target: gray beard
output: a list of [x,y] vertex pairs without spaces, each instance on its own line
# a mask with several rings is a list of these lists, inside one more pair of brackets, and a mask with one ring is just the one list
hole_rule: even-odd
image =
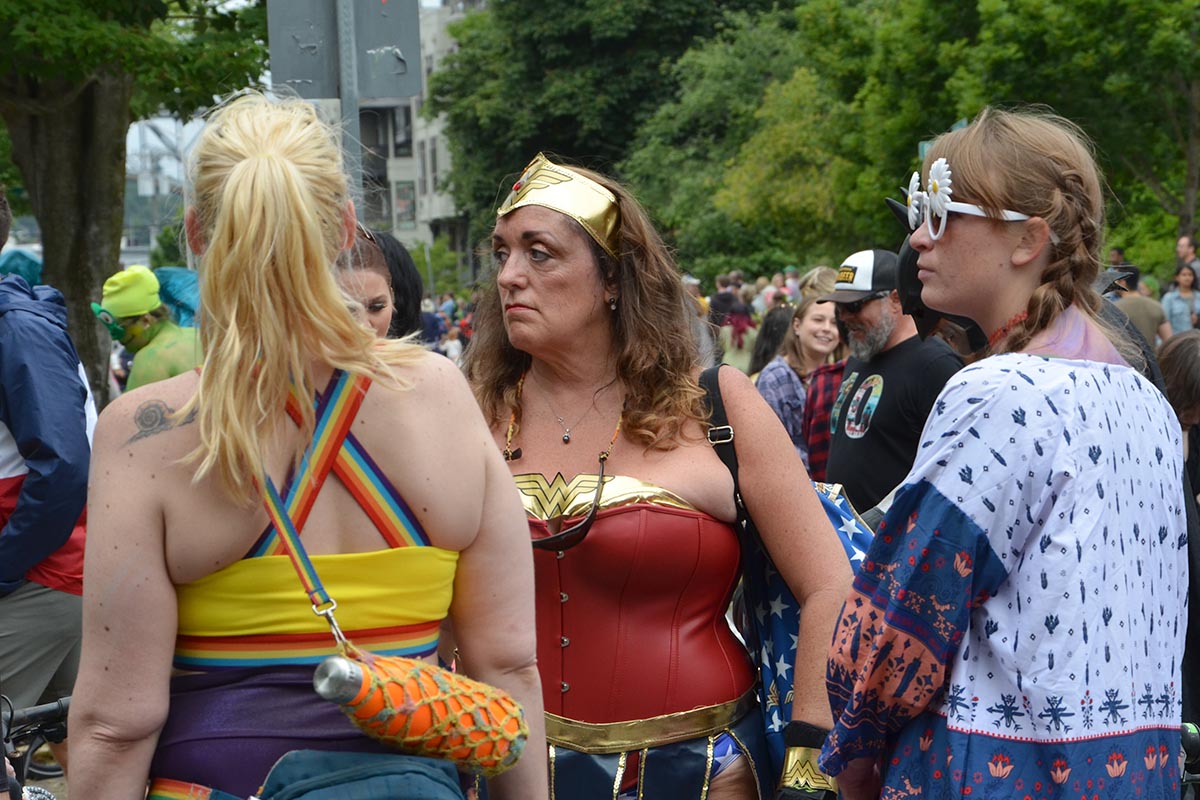
[[861,339],[851,335],[847,337],[850,350],[853,356],[859,360],[868,362],[875,356],[882,352],[896,325],[897,321],[896,317],[889,309],[885,307],[878,324],[866,330]]

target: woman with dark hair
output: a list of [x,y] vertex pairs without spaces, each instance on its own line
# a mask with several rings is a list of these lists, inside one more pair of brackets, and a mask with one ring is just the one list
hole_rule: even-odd
[[1175,288],[1165,294],[1162,300],[1163,309],[1171,326],[1173,334],[1178,334],[1196,327],[1200,305],[1200,288],[1196,284],[1196,272],[1191,265],[1185,264],[1179,267],[1175,275]]
[[747,372],[752,381],[756,381],[763,368],[777,355],[791,324],[793,310],[789,305],[771,309],[765,316],[756,340]]
[[[492,239],[496,276],[478,302],[475,337],[464,368],[523,496],[535,553],[538,656],[546,706],[552,791],[557,797],[677,800],[760,797],[775,787],[764,774],[764,720],[754,708],[755,671],[744,647],[727,624],[725,613],[739,577],[740,545],[732,477],[708,441],[730,441],[724,428],[709,430],[709,413],[679,272],[644,210],[622,185],[594,171],[555,164],[540,154],[523,172],[500,207]],[[791,634],[800,644],[776,655],[796,676],[791,711],[781,697],[775,720],[789,713],[797,739],[819,743],[830,720],[821,682],[833,615],[849,581],[849,565],[781,425],[742,372],[719,369],[719,389],[741,461],[740,492],[766,546],[804,611]]]
[[420,313],[420,302],[423,295],[423,283],[418,269],[411,255],[404,245],[389,233],[374,231],[375,240],[381,250],[387,265],[391,280],[394,303],[393,318],[387,334],[389,338],[399,338],[419,331],[421,327]]
[[338,265],[337,278],[339,285],[363,316],[366,322],[380,337],[400,338],[420,329],[420,300],[422,292],[421,278],[411,256],[401,243],[389,234],[359,226],[349,259]]
[[910,184],[908,210],[923,302],[931,309],[968,318],[989,334],[987,355],[947,381],[924,428],[917,458],[876,533],[844,607],[831,648],[827,680],[835,724],[820,758],[845,798],[1077,796],[1176,798],[1180,790],[1181,663],[1186,625],[1186,511],[1179,473],[1183,466],[1180,428],[1167,401],[1134,367],[1141,354],[1098,316],[1101,302],[1095,290],[1104,228],[1103,182],[1086,136],[1075,124],[1047,112],[988,109],[966,127],[937,137]]

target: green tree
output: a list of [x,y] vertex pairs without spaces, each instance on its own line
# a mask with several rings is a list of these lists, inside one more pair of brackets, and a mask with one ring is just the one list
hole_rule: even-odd
[[162,108],[182,115],[211,104],[215,94],[256,83],[265,62],[265,10],[261,5],[237,6],[213,0],[43,0],[33,10],[26,2],[0,0],[0,113],[11,140],[12,153],[42,231],[45,279],[62,290],[67,299],[72,334],[101,403],[107,396],[107,343],[91,315],[89,303],[98,298],[103,279],[118,266],[125,182],[125,138],[131,120]]
[[460,207],[470,210],[473,230],[488,231],[503,178],[520,170],[540,149],[609,171],[626,156],[638,127],[675,91],[677,76],[667,67],[700,36],[712,34],[726,9],[766,9],[771,0],[735,0],[721,4],[698,0],[498,0],[452,27],[459,48],[431,78],[427,115],[446,114],[452,163],[450,187]]
[[764,256],[777,251],[800,263],[839,258],[854,248],[896,245],[902,233],[880,201],[885,194],[898,198],[910,172],[919,167],[918,145],[991,104],[1046,104],[1081,124],[1094,139],[1114,197],[1109,210],[1110,242],[1126,246],[1130,258],[1165,277],[1171,267],[1175,233],[1195,230],[1200,157],[1200,7],[1188,0],[982,0],[957,6],[952,14],[930,0],[916,0],[898,5],[877,0],[807,0],[786,23],[768,14],[730,22],[721,34],[698,44],[673,66],[681,89],[641,127],[636,147],[623,165],[679,249],[679,260],[707,274],[730,267],[768,263]]
[[176,216],[172,224],[164,226],[159,232],[150,253],[150,267],[154,268],[162,266],[182,266],[187,264],[186,256],[182,248],[181,241],[183,221],[182,212]]
[[624,164],[678,247],[680,261],[707,274],[739,265],[760,272],[776,271],[786,263],[835,261],[856,250],[874,246],[896,247],[904,234],[881,202],[884,195],[896,195],[915,163],[917,141],[953,119],[953,110],[922,101],[942,94],[950,67],[938,67],[936,48],[911,46],[924,32],[957,40],[959,28],[968,28],[972,14],[940,15],[924,0],[898,7],[891,3],[811,0],[794,9],[758,15],[729,16],[723,33],[694,47],[675,66],[682,88],[640,129],[637,148]]
[[[4,125],[0,121],[0,186],[6,189],[7,198],[14,217],[30,213],[27,196],[20,173],[12,159],[12,145]],[[4,242],[0,242],[1,248]]]
[[816,73],[804,66],[787,80],[769,87],[757,117],[761,127],[742,145],[715,198],[716,206],[741,223],[762,230],[794,252],[807,252],[822,260],[860,249],[864,220],[849,212],[847,201],[860,165],[846,157],[839,146],[842,134],[853,120],[849,105],[835,96]]
[[651,210],[669,241],[675,246],[681,268],[706,278],[736,268],[758,272],[777,270],[796,256],[785,251],[780,237],[763,229],[755,219],[743,220],[713,202],[740,147],[760,126],[756,115],[768,85],[780,76],[789,76],[804,58],[792,11],[774,10],[760,14],[741,12],[728,14],[713,37],[696,42],[671,68],[679,87],[674,97],[659,107],[640,129],[630,153],[620,167],[639,198]]
[[438,236],[431,247],[416,246],[408,248],[422,278],[425,295],[434,298],[449,290],[459,296],[466,287],[462,282],[459,255],[452,250],[448,236]]
[[[980,33],[978,45],[957,66],[951,84],[961,113],[972,113],[987,103],[1041,102],[1080,124],[1096,140],[1099,157],[1118,201],[1128,210],[1144,209],[1140,192],[1144,187],[1164,213],[1175,219],[1175,231],[1161,230],[1157,235],[1166,239],[1197,230],[1197,199],[1200,194],[1200,6],[1192,0],[996,0],[979,3]],[[1113,215],[1117,225],[1113,235],[1121,239],[1120,226],[1141,227],[1118,207]]]

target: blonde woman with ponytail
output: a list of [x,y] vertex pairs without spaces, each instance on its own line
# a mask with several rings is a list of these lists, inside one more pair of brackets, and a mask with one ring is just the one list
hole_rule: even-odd
[[1098,791],[1104,797],[1176,798],[1180,773],[1181,660],[1186,622],[1186,546],[1180,429],[1165,398],[1131,366],[1128,344],[1097,318],[1099,299],[1092,287],[1099,271],[1104,207],[1101,176],[1086,136],[1073,123],[1044,111],[984,110],[969,127],[939,136],[909,186],[909,218],[924,303],[934,310],[970,317],[989,335],[989,356],[956,374],[943,390],[923,431],[918,455],[863,562],[833,639],[827,681],[835,723],[820,760],[848,800],[923,793],[927,797],[1058,795]]
[[[320,121],[309,104],[248,94],[221,106],[210,116],[191,153],[185,225],[189,247],[200,262],[202,369],[125,394],[106,409],[95,433],[85,578],[83,655],[72,711],[71,793],[96,800],[145,797],[174,797],[244,798],[257,793],[274,761],[292,751],[339,751],[318,756],[350,759],[386,752],[312,690],[313,665],[335,649],[327,625],[313,613],[263,506],[268,478],[282,495],[312,502],[306,519],[293,518],[348,636],[376,651],[433,659],[440,622],[451,617],[467,673],[507,690],[526,706],[532,752],[542,750],[540,689],[534,655],[532,565],[522,507],[464,380],[449,362],[409,343],[379,339],[354,318],[332,272],[354,240],[356,223],[335,131]],[[324,442],[337,421],[349,428],[339,453],[355,452],[365,479],[300,477],[301,457],[313,441]],[[490,786],[495,797],[520,798],[546,796],[541,758],[524,760]],[[450,763],[411,758],[405,768],[431,782],[430,797],[461,797]]]

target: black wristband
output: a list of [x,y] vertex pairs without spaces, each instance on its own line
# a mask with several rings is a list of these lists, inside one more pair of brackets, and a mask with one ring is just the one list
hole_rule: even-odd
[[792,721],[783,727],[783,740],[786,747],[807,747],[820,750],[830,731],[801,721]]
[[786,787],[782,787],[776,791],[775,800],[837,800],[836,793],[825,790],[800,790]]

